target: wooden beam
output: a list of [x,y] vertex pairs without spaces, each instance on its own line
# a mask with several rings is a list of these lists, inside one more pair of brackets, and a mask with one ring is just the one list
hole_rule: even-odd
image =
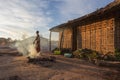
[[71,46],[73,52],[74,51],[77,49],[77,28],[75,24],[73,28],[72,26],[72,48]]
[[61,34],[60,43],[60,47],[59,47],[61,51],[63,44],[63,39],[64,29]]
[[50,31],[49,42],[49,51],[51,51],[51,37],[52,31]]

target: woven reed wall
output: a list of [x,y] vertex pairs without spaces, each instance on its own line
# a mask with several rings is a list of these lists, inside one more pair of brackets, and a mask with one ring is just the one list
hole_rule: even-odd
[[97,22],[89,24],[83,26],[79,26],[77,30],[78,30],[77,33],[78,31],[77,36],[77,46],[78,50],[80,48],[86,48],[98,51],[105,54],[105,53],[109,52],[113,52],[114,50],[114,21],[115,23],[114,18],[112,18],[110,19],[104,20]]

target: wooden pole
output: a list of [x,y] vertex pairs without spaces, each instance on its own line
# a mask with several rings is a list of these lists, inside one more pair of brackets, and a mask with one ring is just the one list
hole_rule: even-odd
[[61,51],[63,44],[63,39],[64,29],[61,34],[60,45],[59,49],[60,48]]
[[49,42],[49,51],[51,51],[51,36],[52,32],[50,30]]

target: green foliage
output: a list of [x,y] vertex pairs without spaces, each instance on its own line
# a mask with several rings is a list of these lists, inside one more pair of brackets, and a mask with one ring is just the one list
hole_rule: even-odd
[[116,49],[115,52],[116,53],[110,52],[108,52],[108,53],[104,55],[105,54],[101,54],[96,51],[89,49],[80,49],[76,50],[74,53],[73,51],[73,55],[76,59],[77,58],[83,59],[91,61],[97,60],[101,60],[114,61],[120,61],[120,49]]
[[99,54],[97,51],[94,51],[90,49],[78,49],[80,50],[75,50],[77,51],[73,52],[74,57],[87,60],[91,61],[95,59],[98,59],[100,55]]
[[116,60],[115,57],[114,53],[110,52],[109,52],[103,56],[103,60],[111,61],[115,61]]
[[120,52],[120,49],[115,49],[115,53],[116,53]]
[[54,51],[59,51],[59,47],[58,49],[57,47],[53,49],[52,51],[54,54]]
[[79,49],[73,52],[73,55],[75,58],[79,58],[83,56],[79,53],[81,53],[81,49]]
[[92,53],[88,55],[88,58],[90,61],[95,59],[99,59],[100,56],[98,52],[97,51],[93,51]]
[[54,55],[60,55],[61,53],[61,51],[57,50],[55,50],[54,53]]
[[116,59],[120,61],[120,52],[115,54],[116,58]]
[[115,52],[115,56],[118,61],[120,61],[120,49],[116,49]]
[[58,55],[62,54],[61,53],[61,50],[60,52],[59,48],[56,48],[52,50],[53,54]]

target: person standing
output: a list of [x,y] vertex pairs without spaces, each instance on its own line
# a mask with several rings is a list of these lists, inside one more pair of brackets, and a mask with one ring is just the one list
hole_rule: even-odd
[[36,35],[37,35],[33,43],[34,45],[35,43],[35,48],[38,54],[39,52],[40,54],[40,38],[39,31],[36,31]]

